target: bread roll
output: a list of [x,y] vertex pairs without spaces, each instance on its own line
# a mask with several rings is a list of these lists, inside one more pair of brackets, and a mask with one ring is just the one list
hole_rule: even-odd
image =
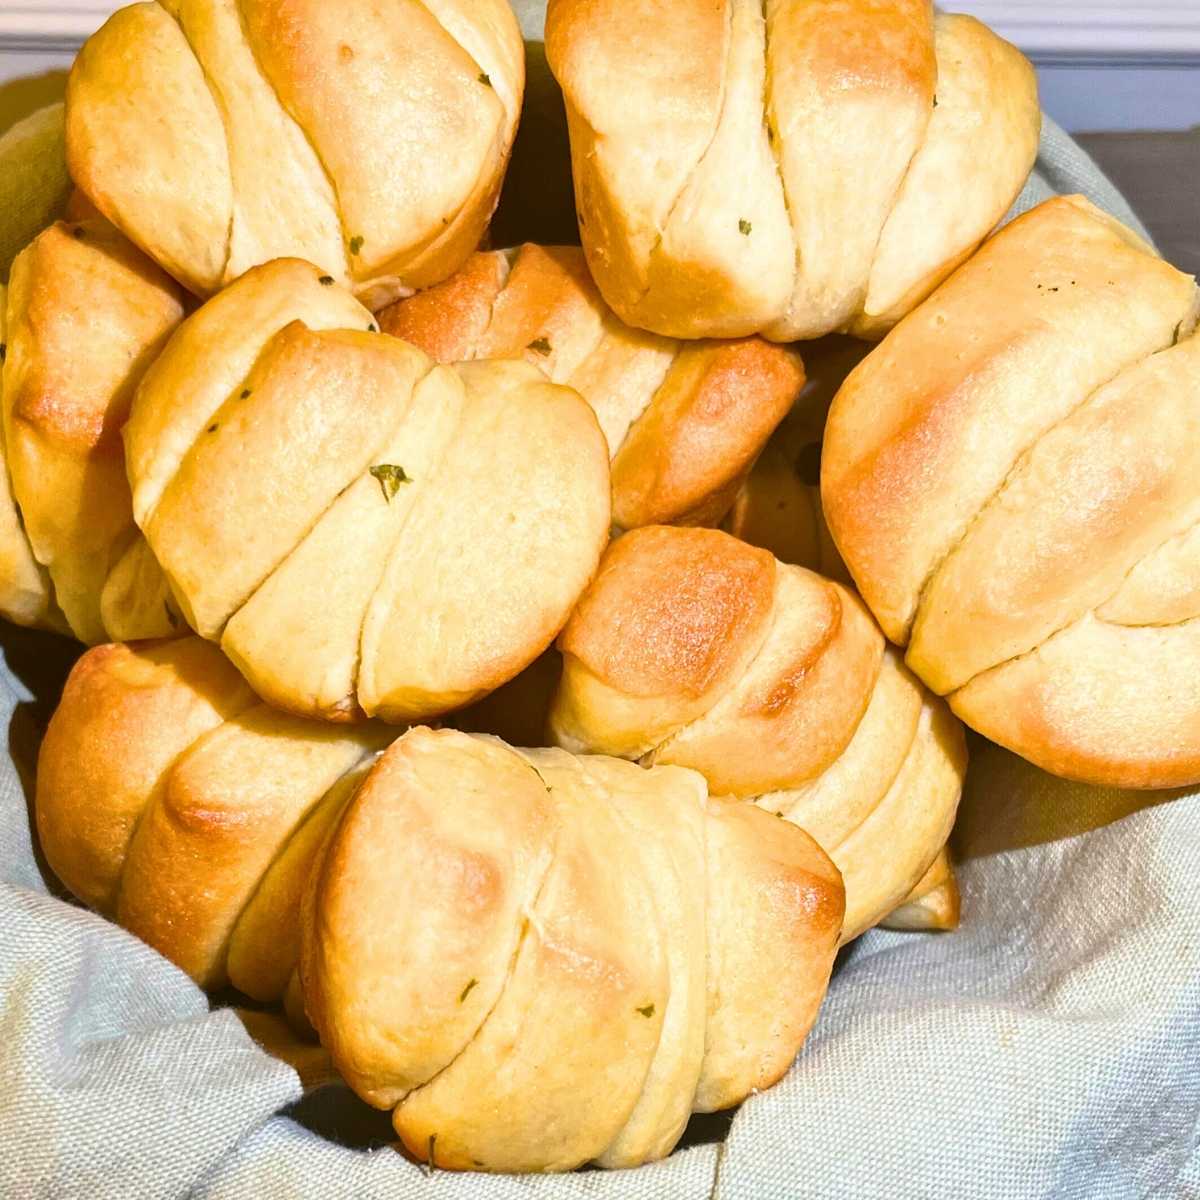
[[65,158],[65,117],[63,104],[58,102],[39,109],[10,125],[0,136],[0,278],[6,281],[13,259],[37,234],[61,215],[71,189]]
[[40,749],[35,807],[40,841],[50,866],[74,895],[142,938],[208,989],[232,985],[261,1002],[280,1003],[297,960],[299,941],[295,912],[315,843],[348,796],[347,790],[394,733],[376,725],[341,727],[289,717],[263,705],[217,648],[194,636],[173,641],[106,645],[87,652],[74,667]]
[[825,512],[839,549],[873,612],[915,672],[973,728],[1053,773],[1097,784],[1161,788],[1200,781],[1200,462],[1200,345],[1196,281],[1165,263],[1131,232],[1078,196],[1049,200],[1004,229],[893,332],[848,379],[833,405],[826,436],[821,480]]
[[593,413],[575,391],[551,384],[536,369],[514,361],[437,367],[421,350],[380,332],[369,313],[320,269],[294,260],[280,260],[249,272],[185,321],[143,380],[125,435],[134,515],[193,629],[222,646],[262,697],[285,710],[336,721],[370,715],[403,722],[460,707],[513,677],[549,645],[593,572],[609,530],[609,473],[604,441]]
[[67,155],[72,177],[112,222],[191,291],[208,297],[253,266],[288,255],[314,262],[374,307],[450,275],[477,246],[495,207],[518,121],[524,85],[523,41],[507,0],[393,0],[385,6],[362,0],[163,0],[121,8],[83,47],[71,71],[67,92]]
[[646,527],[614,541],[559,640],[564,669],[549,721],[555,742],[574,752],[614,754],[648,764],[675,764],[701,771],[713,793],[748,799],[807,830],[831,856],[845,879],[847,902],[843,940],[854,938],[901,903],[921,878],[947,838],[957,809],[966,756],[962,729],[938,700],[926,693],[890,649],[858,598],[848,589],[714,530]]
[[566,97],[581,239],[598,286],[611,307],[629,324],[674,337],[738,337],[758,333],[777,341],[813,338],[837,330],[876,338],[929,293],[992,229],[1015,200],[1035,160],[1041,122],[1033,69],[1020,53],[970,16],[934,13],[929,0],[719,0],[549,0],[546,30],[547,57]]
[[620,529],[655,523],[714,524],[721,519],[770,434],[791,407],[804,382],[804,368],[797,352],[753,339],[687,345],[629,328],[606,307],[591,279],[582,251],[575,247],[544,247],[527,244],[517,249],[476,254],[451,280],[386,309],[379,317],[383,329],[415,344],[443,363],[480,358],[521,357],[540,368],[555,382],[575,387],[591,405],[606,436],[612,462],[614,522]]
[[101,217],[56,222],[37,236],[12,264],[3,334],[2,431],[8,495],[0,498],[0,612],[18,623],[56,629],[93,644],[114,637],[165,636],[182,623],[133,522],[121,435],[134,392],[145,370],[183,316],[182,293],[176,284]]
[[844,907],[838,871],[809,837],[750,807],[710,800],[702,777],[691,771],[572,756],[560,750],[523,751],[456,731],[411,730],[375,762],[375,753],[394,732],[372,725],[345,729],[275,713],[258,702],[215,647],[191,638],[164,643],[94,648],[76,665],[42,747],[36,803],[39,833],[49,862],[75,895],[124,923],[208,988],[232,984],[262,1002],[296,1001],[298,957],[306,1007],[337,1069],[364,1100],[394,1110],[395,1127],[412,1154],[437,1166],[500,1171],[563,1170],[590,1161],[626,1167],[670,1153],[692,1112],[728,1107],[785,1073],[811,1025],[829,979]]

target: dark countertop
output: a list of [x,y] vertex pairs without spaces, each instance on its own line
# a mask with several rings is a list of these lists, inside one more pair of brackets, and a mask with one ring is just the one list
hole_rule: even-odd
[[1200,276],[1200,126],[1185,132],[1090,133],[1074,135],[1126,197],[1150,231],[1164,257],[1182,269]]

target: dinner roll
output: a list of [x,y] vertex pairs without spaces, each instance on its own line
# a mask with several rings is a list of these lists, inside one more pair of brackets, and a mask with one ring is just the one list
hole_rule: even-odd
[[612,461],[614,523],[622,529],[653,523],[714,524],[726,513],[740,484],[769,437],[794,402],[805,380],[799,353],[757,339],[686,344],[629,328],[602,302],[579,247],[526,245],[516,249],[476,254],[451,280],[392,306],[379,315],[381,326],[444,362],[483,358],[521,357],[542,369],[553,381],[575,387],[591,405],[604,431]]
[[125,434],[134,515],[193,629],[221,645],[264,699],[298,714],[343,721],[367,714],[401,722],[463,706],[516,674],[548,647],[592,574],[610,529],[609,472],[603,436],[586,402],[522,362],[478,362],[453,368],[433,364],[421,350],[379,331],[368,311],[319,268],[294,260],[279,260],[249,272],[183,322],[144,378]]
[[700,771],[714,794],[753,799],[761,807],[806,829],[832,857],[845,879],[847,902],[843,941],[855,937],[901,903],[922,877],[948,837],[958,803],[966,757],[962,729],[940,701],[926,693],[890,648],[858,598],[848,589],[714,530],[646,527],[614,541],[559,640],[564,668],[549,720],[554,741],[572,751],[612,754],[650,764],[675,764]]
[[367,0],[162,0],[123,7],[84,45],[72,68],[67,89],[67,155],[72,177],[110,220],[193,293],[209,296],[253,266],[287,255],[311,260],[374,306],[450,275],[477,246],[494,209],[515,134],[524,86],[524,42],[507,0],[392,0],[385,6]]
[[61,221],[44,230],[14,260],[5,309],[0,385],[5,486],[0,492],[0,612],[17,623],[55,629],[93,644],[111,637],[165,636],[182,623],[133,520],[121,436],[137,382],[183,316],[182,293],[176,284],[101,217]]
[[1179,787],[1200,780],[1200,354],[1196,281],[1165,263],[1133,233],[1080,197],[1050,199],[1004,229],[894,331],[849,378],[832,406],[821,471],[824,508],[835,540],[865,599],[892,641],[907,646],[906,663],[972,727],[1056,775],[1122,787]]
[[309,1014],[347,1081],[370,1103],[393,1110],[394,1126],[411,1154],[434,1166],[502,1171],[567,1170],[593,1160],[606,1167],[628,1167],[670,1153],[692,1113],[728,1107],[783,1076],[810,1026],[825,990],[842,919],[843,893],[837,871],[812,839],[750,807],[708,800],[704,780],[694,772],[668,767],[645,769],[607,757],[577,758],[560,750],[514,751],[502,743],[449,730],[417,729],[396,742],[379,761],[328,843],[303,919],[301,971]]
[[934,13],[930,0],[713,0],[549,0],[546,30],[547,57],[566,97],[581,240],[600,291],[623,321],[675,337],[735,337],[758,333],[781,342],[841,331],[876,338],[922,299],[987,236],[1016,198],[1036,157],[1040,119],[1034,70],[1019,52],[968,15]]
[[53,871],[75,896],[139,936],[209,990],[231,985],[265,1004],[282,1002],[299,954],[298,905],[316,848],[378,752],[396,733],[379,725],[337,726],[282,714],[261,703],[217,647],[194,636],[167,641],[97,646],[84,655],[73,668],[39,754],[35,807],[40,844]]
[[549,750],[515,751],[496,739],[418,727],[375,758],[391,730],[307,722],[262,706],[214,646],[192,637],[165,643],[97,647],[76,664],[42,747],[36,802],[39,833],[51,864],[74,894],[120,921],[210,989],[232,984],[262,1002],[306,1008],[342,1077],[370,1104],[390,1109],[401,1140],[423,1162],[461,1170],[562,1171],[592,1160],[609,1167],[631,1166],[670,1153],[692,1112],[730,1107],[785,1073],[814,1019],[832,968],[845,897],[837,870],[809,836],[751,807],[712,800],[696,772]]

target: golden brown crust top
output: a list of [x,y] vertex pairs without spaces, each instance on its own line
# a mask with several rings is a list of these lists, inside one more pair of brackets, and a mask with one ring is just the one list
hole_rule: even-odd
[[387,307],[378,315],[379,325],[384,332],[415,345],[436,361],[448,364],[473,359],[491,320],[493,307],[502,289],[509,270],[507,259],[502,252],[477,252],[456,273],[443,282]]
[[592,405],[608,442],[613,471],[613,517],[618,526],[628,529],[655,523],[706,524],[718,522],[730,505],[736,489],[805,383],[800,353],[753,338],[730,342],[679,343],[639,333],[625,325],[603,303],[579,248],[525,245],[514,250],[476,254],[458,274],[436,287],[395,304],[380,314],[381,327],[423,348],[441,363],[460,359],[520,357],[544,371],[555,382],[572,386]]
[[799,353],[755,338],[688,345],[680,351],[651,405],[635,423],[613,461],[614,519],[624,529],[650,523],[715,524],[725,514],[740,483],[780,421],[785,417],[803,387],[805,374]]
[[522,44],[514,14],[505,0],[397,1],[384,18],[369,0],[330,5],[312,0],[265,0],[227,5],[211,0],[165,0],[120,9],[85,45],[72,70],[67,93],[67,152],[73,178],[102,212],[193,292],[209,295],[257,264],[290,254],[312,260],[376,305],[450,275],[478,244],[495,205],[516,129],[524,83]]
[[605,554],[595,580],[581,599],[559,639],[559,649],[614,687],[636,696],[651,697],[677,693],[696,698],[727,681],[732,668],[743,658],[742,643],[760,642],[765,635],[775,589],[775,563],[769,554],[737,542],[714,530],[647,527],[618,538]]
[[[887,337],[847,380],[831,411],[823,455],[822,494],[831,530],[864,596],[892,639],[908,646],[908,664],[977,728],[1052,770],[1094,781],[1151,786],[1190,781],[1200,749],[1191,726],[1190,691],[1166,690],[1170,670],[1148,679],[1143,699],[1121,683],[1118,672],[1134,668],[1109,656],[1138,638],[1121,627],[1154,624],[1165,616],[1185,624],[1196,614],[1191,531],[1200,521],[1195,454],[1200,357],[1196,282],[1164,262],[1134,234],[1078,196],[1044,202],[1003,230]],[[1173,733],[1154,715],[1170,709]]]
[[716,793],[747,797],[796,785],[823,772],[847,746],[865,710],[879,670],[884,640],[860,603],[848,590],[802,569],[776,563],[770,555],[716,530],[648,527],[620,537],[607,551],[597,576],[559,640],[565,668],[550,720],[556,738],[571,749],[646,757],[647,762],[684,764],[703,773]]

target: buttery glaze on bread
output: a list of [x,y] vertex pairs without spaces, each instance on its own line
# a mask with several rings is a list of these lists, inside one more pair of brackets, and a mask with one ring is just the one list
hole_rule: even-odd
[[440,362],[519,356],[542,369],[553,381],[576,388],[592,406],[606,437],[612,462],[614,523],[622,529],[657,523],[712,524],[720,520],[772,431],[787,413],[805,381],[799,353],[757,339],[685,344],[628,327],[606,306],[595,287],[580,248],[526,245],[516,249],[476,254],[451,280],[392,306],[380,314],[381,328],[417,345]]
[[1200,781],[1200,418],[1200,344],[1196,282],[1160,259],[1131,232],[1078,196],[1050,200],[1007,226],[889,336],[846,381],[832,408],[825,443],[821,488],[829,528],[862,593],[891,640],[908,647],[906,661],[970,726],[1053,773],[1098,784],[1161,788]]
[[566,99],[581,238],[600,291],[625,322],[674,337],[763,335],[784,342],[841,330],[876,338],[921,300],[988,235],[1015,199],[1035,160],[1040,124],[1035,75],[1021,54],[970,16],[934,13],[928,0],[768,0],[549,0],[546,27],[547,55]]
[[554,741],[572,751],[613,754],[651,764],[674,764],[699,770],[715,794],[746,798],[807,830],[833,858],[846,881],[847,905],[843,941],[855,937],[905,900],[944,844],[956,813],[966,756],[962,730],[940,701],[926,693],[891,650],[857,597],[847,589],[715,530],[645,527],[615,540],[559,639],[564,669],[549,721]]
[[182,323],[141,384],[125,436],[134,515],[193,629],[220,644],[263,698],[289,711],[338,721],[366,714],[403,722],[465,705],[515,675],[548,647],[593,572],[610,529],[609,472],[603,436],[590,409],[579,396],[518,361],[437,366],[419,349],[379,331],[370,314],[320,269],[294,260],[280,260],[248,272]]
[[614,1168],[664,1157],[676,1143],[691,1112],[726,1108],[782,1076],[805,1038],[827,986],[842,920],[844,894],[837,870],[809,836],[751,807],[712,800],[696,772],[544,750],[523,751],[456,731],[411,730],[375,760],[390,732],[375,725],[344,729],[279,714],[260,704],[215,647],[193,637],[166,643],[94,648],[76,664],[42,747],[36,804],[39,833],[50,864],[74,893],[144,938],[210,989],[233,984],[262,1002],[304,1003],[338,1071],[366,1101],[394,1111],[395,1128],[413,1155],[438,1167],[501,1171],[566,1170],[592,1160]]
[[85,214],[79,219],[60,221],[39,234],[14,260],[0,334],[5,349],[0,380],[5,487],[0,498],[0,612],[16,623],[66,631],[91,644],[115,637],[166,636],[181,622],[133,520],[121,436],[135,388],[149,364],[183,316],[182,293],[175,283],[102,218]]
[[337,0],[164,0],[121,8],[83,47],[72,69],[67,89],[67,155],[72,176],[105,216],[194,293],[209,296],[253,266],[286,255],[317,263],[374,307],[446,277],[477,247],[495,206],[518,121],[524,86],[523,42],[508,0]]

